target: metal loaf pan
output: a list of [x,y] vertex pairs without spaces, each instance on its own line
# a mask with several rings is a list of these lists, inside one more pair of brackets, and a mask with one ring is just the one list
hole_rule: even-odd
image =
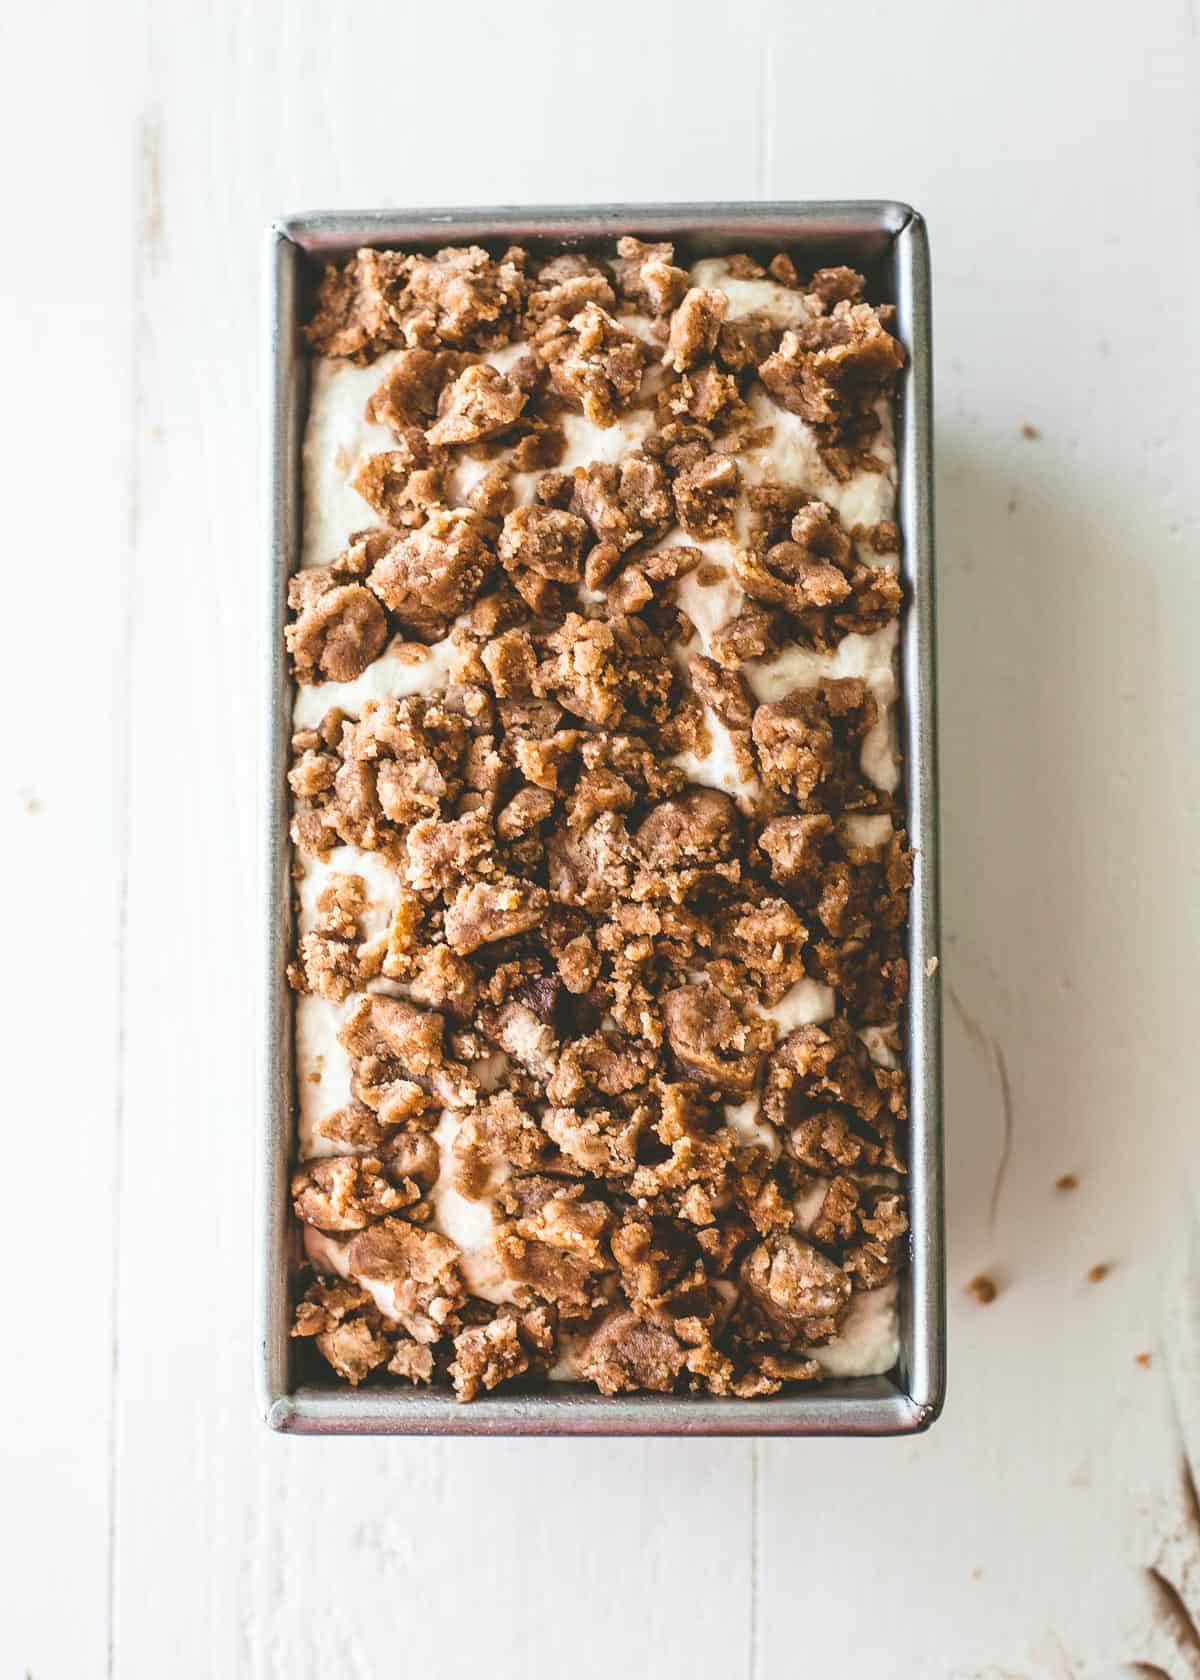
[[[270,515],[268,537],[263,757],[264,915],[261,1038],[261,1158],[257,1242],[257,1379],[261,1410],[272,1429],[305,1434],[631,1435],[896,1435],[922,1431],[938,1416],[944,1391],[944,1264],[940,984],[935,973],[939,942],[929,263],[924,224],[910,207],[893,201],[316,212],[283,218],[270,229],[268,258]],[[287,1193],[295,1127],[291,1006],[285,974],[291,931],[287,772],[292,689],[283,649],[287,581],[299,551],[302,502],[300,447],[306,406],[308,358],[301,329],[322,263],[365,244],[431,249],[449,243],[606,243],[625,233],[675,240],[687,260],[741,249],[769,256],[784,246],[810,266],[843,261],[868,273],[871,298],[895,303],[898,333],[909,352],[898,402],[899,506],[906,599],[901,629],[901,724],[909,830],[916,857],[908,943],[912,983],[906,1023],[911,1083],[911,1264],[901,1284],[901,1358],[892,1376],[833,1381],[760,1400],[634,1396],[608,1398],[568,1384],[535,1394],[497,1393],[460,1406],[451,1392],[299,1381],[297,1347],[288,1334],[296,1247]]]

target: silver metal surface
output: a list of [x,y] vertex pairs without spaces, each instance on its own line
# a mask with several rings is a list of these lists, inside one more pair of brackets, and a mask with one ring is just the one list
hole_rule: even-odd
[[[851,202],[321,212],[284,218],[269,233],[269,556],[265,615],[262,870],[264,909],[260,1091],[263,1131],[257,1230],[257,1379],[260,1409],[272,1429],[310,1434],[626,1435],[887,1435],[920,1432],[939,1415],[945,1382],[941,1027],[940,978],[925,971],[939,951],[938,850],[929,262],[924,223],[910,207],[895,202]],[[300,443],[307,396],[307,357],[300,330],[321,264],[364,243],[432,249],[449,240],[518,241],[532,246],[603,241],[625,233],[675,239],[689,258],[744,249],[772,254],[784,245],[812,263],[846,262],[869,273],[872,297],[895,302],[898,334],[910,352],[898,400],[899,516],[906,587],[900,653],[908,825],[915,856],[909,930],[911,985],[907,1030],[911,1096],[911,1264],[901,1281],[901,1357],[893,1377],[846,1379],[754,1401],[640,1395],[610,1398],[568,1384],[533,1394],[496,1393],[463,1407],[449,1391],[294,1383],[290,1319],[291,1281],[298,1256],[287,1191],[294,1132],[292,1005],[285,975],[291,932],[287,781],[292,689],[283,650],[287,579],[298,560],[301,516]]]

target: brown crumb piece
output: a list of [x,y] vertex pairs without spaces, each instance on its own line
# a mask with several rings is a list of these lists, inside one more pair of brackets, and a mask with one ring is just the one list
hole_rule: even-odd
[[758,843],[770,860],[771,874],[775,880],[789,887],[804,890],[806,900],[822,881],[828,853],[835,834],[834,820],[824,812],[797,816],[783,816],[772,819],[762,829]]
[[386,1367],[389,1373],[415,1384],[431,1384],[434,1374],[434,1358],[431,1349],[409,1338],[401,1337],[396,1341],[395,1349]]
[[999,1292],[999,1288],[995,1280],[987,1274],[979,1274],[968,1284],[967,1289],[981,1305],[991,1304],[996,1299]]
[[753,715],[752,736],[762,775],[768,783],[802,802],[811,798],[823,784],[832,784],[825,794],[836,797],[836,789],[860,781],[855,750],[878,716],[875,700],[860,678],[824,679],[815,689],[795,689],[781,701],[760,705]]
[[405,874],[409,885],[418,892],[452,893],[460,882],[493,873],[496,867],[494,832],[486,812],[475,810],[450,821],[425,817],[411,827],[407,832]]
[[607,310],[590,301],[568,323],[554,315],[533,335],[532,352],[547,371],[554,389],[569,406],[582,412],[591,423],[604,428],[614,425],[620,413],[631,405],[640,391],[646,352],[640,341],[624,330]]
[[840,1015],[821,1025],[801,1025],[783,1039],[769,1058],[762,1100],[763,1116],[786,1135],[788,1148],[798,1161],[813,1172],[834,1172],[839,1168],[904,1168],[897,1151],[899,1122],[908,1117],[903,1075],[875,1064],[853,1028]]
[[602,269],[578,253],[566,253],[541,266],[531,286],[526,311],[526,323],[533,329],[552,316],[570,319],[589,302],[610,311],[615,308],[616,300],[611,281]]
[[446,499],[445,465],[443,455],[432,452],[420,433],[414,433],[401,448],[372,454],[362,462],[351,481],[351,486],[375,512],[391,526],[410,529],[421,524],[432,511],[441,507]]
[[[785,332],[778,348],[759,365],[759,376],[773,399],[817,428],[818,440],[826,454],[848,444],[855,455],[863,453],[862,445],[878,428],[873,408],[905,362],[903,349],[887,328],[884,314],[869,305],[844,299],[836,303],[830,314],[817,317],[802,328]],[[849,476],[832,462],[839,476]]]
[[716,346],[721,325],[728,311],[729,299],[723,291],[693,287],[686,294],[672,316],[665,362],[668,366],[681,373],[694,367],[713,352]]
[[745,1262],[742,1276],[757,1312],[785,1346],[798,1342],[805,1344],[827,1340],[836,1333],[850,1298],[851,1284],[844,1271],[818,1250],[791,1234],[776,1236],[754,1248]]
[[630,1177],[636,1168],[636,1151],[643,1128],[642,1120],[600,1106],[584,1112],[565,1106],[546,1108],[543,1117],[545,1130],[569,1161],[584,1171],[608,1178]]
[[1100,1262],[1090,1268],[1087,1275],[1090,1283],[1097,1284],[1105,1280],[1110,1274],[1112,1267],[1110,1263]]
[[548,1136],[529,1110],[510,1091],[499,1091],[467,1112],[455,1138],[453,1147],[454,1185],[460,1195],[476,1201],[494,1188],[496,1177],[503,1178],[509,1171],[532,1172],[542,1165],[550,1147]]
[[660,406],[664,401],[669,416],[685,416],[722,433],[744,420],[749,412],[742,400],[736,378],[713,363],[705,363],[668,385],[660,398]]
[[711,655],[718,664],[727,669],[735,670],[746,660],[762,658],[778,650],[782,637],[782,628],[776,615],[757,607],[751,606],[720,627],[711,638],[710,647]]
[[499,540],[498,552],[501,562],[511,574],[527,569],[553,581],[575,583],[581,579],[583,550],[588,531],[585,521],[576,514],[553,508],[530,505],[520,507],[507,515]]
[[1075,1173],[1064,1173],[1055,1182],[1055,1188],[1061,1192],[1069,1192],[1078,1188],[1080,1180]]
[[461,358],[449,352],[434,352],[423,348],[397,351],[394,363],[368,399],[364,416],[373,423],[388,426],[405,449],[421,446],[414,434],[423,433],[437,415],[439,399],[448,380],[453,378]]
[[1023,423],[1021,430],[1023,436],[1026,440],[1035,441],[1040,439],[1041,435],[1040,430],[1030,423]]
[[777,1003],[806,972],[803,948],[810,931],[786,898],[765,897],[755,904],[739,904],[724,920],[722,928],[723,948],[743,965],[752,981],[758,985],[764,1002],[769,1005]]
[[356,723],[332,711],[323,722],[321,744],[303,747],[288,777],[299,806],[294,829],[301,850],[321,854],[338,841],[401,856],[400,828],[427,816],[444,814],[444,806],[462,790],[467,730],[462,717],[415,696],[399,700],[366,702]]
[[388,1286],[396,1318],[416,1341],[430,1346],[440,1338],[443,1325],[465,1304],[466,1294],[458,1266],[459,1248],[447,1237],[398,1218],[386,1218],[351,1239],[347,1252],[347,1266],[354,1277]]
[[496,347],[509,341],[523,301],[524,282],[520,264],[524,253],[510,252],[496,262],[480,247],[440,249],[433,257],[414,257],[404,300],[404,329],[406,341],[420,343],[430,342],[477,349]]
[[489,1390],[525,1372],[529,1365],[529,1358],[521,1342],[516,1317],[504,1312],[487,1323],[466,1329],[454,1339],[455,1358],[448,1370],[460,1402],[470,1402],[482,1389]]
[[588,1260],[526,1235],[515,1225],[501,1228],[495,1239],[495,1249],[505,1277],[520,1286],[524,1286],[541,1300],[555,1305],[563,1312],[576,1317],[590,1315],[603,1299],[597,1270]]
[[615,615],[611,620],[585,620],[575,613],[569,613],[558,630],[546,639],[546,656],[537,669],[534,692],[553,699],[561,706],[591,724],[612,729],[623,722],[631,710],[664,721],[678,680],[666,648],[638,618]]
[[409,259],[399,254],[363,248],[343,265],[329,264],[322,280],[316,313],[306,332],[310,342],[321,354],[336,357],[352,357],[364,362],[401,339],[398,310],[410,269]]
[[666,993],[661,1000],[669,1044],[687,1075],[713,1085],[734,1097],[750,1093],[770,1039],[765,1024],[744,1018],[732,1002],[713,986],[687,985]]
[[669,313],[682,299],[688,283],[686,271],[674,265],[674,246],[668,243],[645,243],[631,236],[625,236],[617,241],[618,259],[614,265],[618,287],[622,295],[640,306],[649,314],[656,317]]
[[431,446],[440,447],[465,444],[497,436],[510,428],[519,417],[527,402],[527,395],[510,380],[487,363],[468,366],[445,392],[437,422],[426,431],[426,439]]
[[743,677],[738,672],[725,670],[713,660],[695,654],[689,661],[689,675],[696,693],[728,730],[744,732],[750,730],[753,714],[753,702]]
[[513,840],[538,829],[552,814],[556,806],[555,795],[536,787],[526,786],[520,790],[496,817],[496,830],[501,839]]
[[[571,509],[589,525],[600,546],[613,550],[612,569],[618,563],[620,553],[637,543],[662,535],[672,520],[673,506],[666,476],[659,462],[635,455],[626,456],[619,466],[594,463],[589,467],[575,469]],[[608,580],[601,576],[591,587]]]
[[609,599],[614,611],[623,615],[630,615],[638,612],[654,599],[654,592],[642,570],[636,566],[629,566],[620,575],[609,590]]
[[769,356],[779,343],[780,331],[768,314],[757,311],[724,321],[719,331],[716,355],[717,360],[724,369],[735,374],[744,374],[748,369],[755,368]]
[[686,1349],[669,1329],[637,1317],[633,1312],[618,1310],[606,1316],[588,1338],[579,1359],[580,1372],[608,1396],[639,1389],[665,1393],[674,1388],[686,1362]]
[[486,519],[493,520],[502,518],[511,508],[513,497],[513,468],[508,461],[497,461],[488,467],[467,493],[465,500],[468,507]]
[[301,682],[352,681],[382,652],[388,637],[387,617],[375,596],[360,584],[338,585],[331,576],[329,587],[306,606],[287,630],[287,645],[294,658],[296,679]]
[[853,303],[862,299],[865,283],[864,276],[851,268],[841,266],[824,268],[815,272],[805,288],[806,298],[815,313],[827,313],[831,307],[842,301]]
[[461,509],[436,511],[421,528],[396,542],[376,563],[366,581],[406,633],[430,642],[444,635],[453,619],[469,605],[486,581],[494,559],[484,539],[478,516]]
[[295,1211],[300,1219],[324,1231],[341,1232],[364,1229],[374,1219],[399,1212],[419,1199],[419,1188],[410,1181],[395,1185],[384,1173],[382,1161],[375,1156],[330,1156],[306,1163],[293,1176],[291,1189]]
[[714,453],[706,456],[679,474],[672,487],[678,521],[689,535],[702,540],[732,535],[735,509],[740,482],[740,472],[737,462],[732,456]]
[[371,977],[371,969],[361,942],[361,920],[367,907],[367,892],[361,876],[334,874],[319,895],[313,927],[298,940],[298,959],[289,969],[289,979],[297,990],[315,993],[340,1003],[357,987]]
[[524,253],[509,252],[497,263],[480,247],[450,248],[427,257],[361,249],[343,265],[330,264],[323,278],[316,317],[308,330],[309,341],[323,354],[366,361],[388,346],[488,348],[508,342],[523,303],[524,283],[520,262]]
[[288,604],[294,616],[285,633],[286,645],[293,656],[295,677],[299,682],[352,681],[382,651],[388,636],[387,618],[377,600],[361,585],[372,564],[395,539],[394,531],[362,532],[352,538],[344,551],[329,565],[308,568],[295,574],[288,583]]
[[372,994],[363,998],[339,1029],[338,1039],[354,1060],[376,1064],[394,1061],[416,1077],[427,1074],[443,1060],[443,1019],[435,1013],[416,1008],[402,1000],[381,994]]
[[406,972],[412,1000],[433,1011],[443,1011],[459,1018],[469,1018],[478,999],[480,988],[479,980],[469,961],[444,944],[434,944],[418,952]]
[[524,699],[530,696],[539,658],[528,631],[523,627],[505,631],[483,647],[480,656],[498,699]]
[[292,1336],[313,1337],[317,1348],[339,1376],[355,1386],[390,1359],[394,1344],[382,1331],[382,1318],[373,1308],[366,1292],[351,1286],[327,1286],[319,1282],[312,1285],[298,1308]]
[[1152,1354],[1148,1351],[1143,1351],[1138,1354],[1135,1361],[1142,1369],[1150,1369],[1152,1364]]
[[751,487],[750,498],[756,517],[751,548],[737,551],[734,571],[750,598],[789,613],[804,636],[818,646],[833,646],[848,633],[869,633],[897,616],[903,595],[896,566],[870,564],[860,557],[854,533],[846,531],[836,511],[823,501],[805,498],[796,508],[794,494],[782,495],[762,485]]
[[446,912],[445,921],[447,940],[459,954],[469,954],[482,946],[526,931],[536,926],[544,917],[548,900],[544,890],[512,878],[501,878],[494,881],[480,881],[461,887]]
[[782,405],[815,425],[834,426],[844,424],[857,413],[874,403],[883,388],[903,364],[903,350],[888,331],[879,313],[867,304],[838,303],[831,315],[797,331],[786,332],[778,351],[761,365],[759,372],[765,386]]

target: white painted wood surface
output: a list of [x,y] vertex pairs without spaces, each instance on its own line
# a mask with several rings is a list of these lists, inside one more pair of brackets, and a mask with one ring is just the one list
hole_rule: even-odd
[[[1185,1455],[1200,1456],[1194,1080],[1200,825],[1195,313],[1198,50],[1195,0],[973,4],[612,4],[575,20],[564,6],[113,3],[56,0],[0,20],[7,374],[0,409],[6,494],[5,803],[10,1061],[9,1311],[3,1406],[0,1675],[49,1680],[412,1675],[897,1676],[952,1680],[1200,1673],[1180,1603],[1200,1615],[1200,1537],[1180,1485]],[[254,881],[263,226],[277,211],[326,205],[839,195],[907,197],[929,217],[935,265],[942,615],[951,1263],[951,1386],[944,1420],[908,1443],[318,1442],[270,1438],[254,1413],[250,1379]],[[1003,1135],[1002,1068],[1012,1091],[1013,1158],[990,1214]],[[1005,1286],[987,1310],[963,1293],[982,1268]]]

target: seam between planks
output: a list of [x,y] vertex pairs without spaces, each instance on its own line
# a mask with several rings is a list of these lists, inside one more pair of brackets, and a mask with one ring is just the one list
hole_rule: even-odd
[[134,281],[132,304],[132,375],[129,403],[131,431],[127,492],[128,518],[125,599],[117,656],[120,662],[118,717],[121,736],[117,783],[119,808],[116,991],[116,1059],[114,1089],[112,1232],[110,1251],[110,1307],[112,1327],[109,1372],[108,1467],[108,1509],[105,1614],[106,1675],[115,1677],[116,1575],[119,1479],[118,1420],[123,1185],[126,1078],[127,941],[131,843],[130,818],[132,743],[132,675],[136,622],[136,569],[141,530],[141,437],[145,414],[144,358],[147,263],[161,236],[159,133],[157,119],[144,112],[138,130]]
[[750,1561],[748,1648],[748,1680],[757,1680],[759,1669],[759,1487],[761,1442],[755,1438],[751,1443],[750,1478]]

